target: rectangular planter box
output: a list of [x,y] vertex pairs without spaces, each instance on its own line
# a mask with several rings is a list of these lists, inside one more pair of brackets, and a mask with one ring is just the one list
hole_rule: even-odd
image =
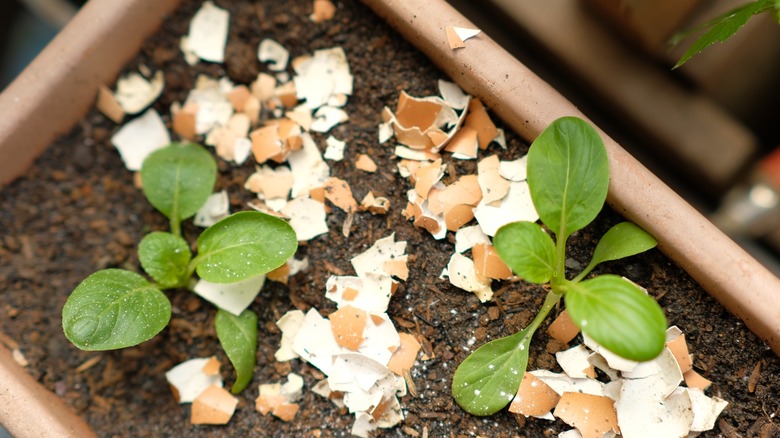
[[[0,97],[0,112],[5,115],[0,121],[0,180],[4,185],[21,174],[54,138],[69,130],[93,105],[99,84],[111,83],[122,67],[136,52],[145,38],[157,29],[165,15],[175,8],[177,0],[151,2],[144,0],[92,0],[49,46]],[[780,281],[742,250],[602,132],[610,159],[612,176],[608,201],[616,210],[654,235],[662,249],[728,309],[744,320],[748,326],[780,354],[780,307],[772,295],[780,289]],[[469,50],[452,51],[447,44],[444,29],[448,26],[472,27],[471,23],[442,0],[423,2],[411,0],[363,0],[371,8],[411,41],[440,68],[470,93],[479,97],[516,132],[531,141],[552,121],[563,116],[585,117],[570,103],[485,35],[469,41]],[[40,386],[12,361],[6,351],[0,349],[0,422],[15,436],[90,436],[89,427],[54,396]],[[417,17],[435,17],[426,21]]]

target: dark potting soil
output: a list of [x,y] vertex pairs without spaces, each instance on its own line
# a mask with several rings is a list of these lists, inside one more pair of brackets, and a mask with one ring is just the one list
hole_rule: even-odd
[[[317,24],[308,21],[312,1],[239,2],[223,0],[215,3],[231,11],[230,34],[225,65],[203,63],[191,68],[184,62],[177,46],[200,2],[186,1],[126,68],[135,71],[140,64],[165,71],[165,92],[154,105],[167,121],[171,102],[184,100],[198,74],[229,78],[238,83],[250,83],[264,67],[255,58],[260,39],[271,37],[286,46],[294,57],[332,46],[343,46],[355,78],[354,91],[346,108],[351,120],[330,132],[348,144],[346,160],[330,163],[332,174],[349,182],[358,200],[371,189],[392,201],[387,216],[357,215],[347,239],[340,232],[345,215],[336,208],[329,216],[330,231],[300,247],[298,258],[309,256],[310,268],[290,279],[289,286],[269,282],[251,307],[260,317],[260,337],[254,381],[241,395],[236,414],[227,426],[191,426],[189,405],[176,405],[163,373],[182,360],[216,354],[224,365],[230,364],[215,339],[213,306],[186,291],[167,292],[173,304],[172,324],[154,339],[135,348],[106,352],[81,352],[62,335],[60,312],[69,293],[84,277],[101,268],[118,267],[139,271],[136,247],[141,237],[152,230],[165,230],[168,222],[145,201],[108,139],[119,127],[94,111],[39,158],[25,176],[0,191],[0,331],[17,342],[30,364],[27,371],[81,414],[100,436],[316,436],[346,436],[354,417],[309,390],[323,374],[299,360],[278,364],[273,358],[281,337],[274,322],[289,309],[334,311],[334,304],[323,296],[328,275],[351,272],[350,258],[391,233],[408,242],[410,274],[393,298],[388,312],[401,331],[423,335],[436,358],[418,362],[411,373],[419,394],[400,400],[407,419],[397,428],[377,432],[375,436],[418,436],[426,426],[430,436],[551,436],[570,428],[561,422],[517,418],[506,411],[486,419],[468,415],[454,403],[449,390],[453,372],[469,351],[489,340],[515,332],[530,322],[545,296],[543,288],[521,282],[496,284],[494,301],[482,305],[475,295],[455,288],[438,277],[454,249],[452,236],[439,242],[401,217],[409,182],[397,174],[391,146],[378,144],[376,131],[382,106],[395,106],[400,89],[417,96],[437,95],[436,80],[443,77],[424,57],[358,1],[343,1],[333,21]],[[780,362],[771,350],[658,250],[607,264],[596,271],[623,274],[648,289],[664,308],[670,324],[678,325],[687,336],[696,370],[715,383],[707,392],[730,401],[715,430],[704,436],[780,436],[776,416],[780,408]],[[254,412],[259,383],[280,382],[291,371],[303,375],[306,386],[297,418],[289,423]],[[571,237],[570,263],[584,267],[599,237],[622,218],[606,207],[595,223]],[[221,161],[218,188],[228,190],[233,211],[242,210],[252,195],[242,188],[246,177],[255,170],[252,161],[236,168]],[[546,347],[549,337],[540,329],[532,346],[529,367],[560,370]],[[507,152],[493,145],[487,153],[498,153],[502,159],[514,159],[524,154],[528,146],[510,132]],[[373,175],[354,169],[356,154],[368,153],[381,169]],[[476,162],[444,158],[453,174],[475,173]],[[75,369],[93,357],[97,363],[82,372]],[[189,224],[184,232],[192,242],[198,230]],[[227,365],[222,369],[228,386],[234,377]],[[313,135],[322,149],[325,135]]]

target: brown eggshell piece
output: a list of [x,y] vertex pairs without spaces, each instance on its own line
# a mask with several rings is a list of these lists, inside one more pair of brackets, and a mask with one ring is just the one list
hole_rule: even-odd
[[449,46],[451,47],[451,49],[465,48],[464,42],[457,34],[452,26],[448,26],[446,29],[446,34]]
[[328,200],[339,208],[347,213],[354,213],[357,209],[357,203],[352,194],[351,188],[346,181],[335,177],[331,177],[324,183],[325,196]]
[[552,388],[534,375],[529,373],[525,373],[517,393],[509,407],[509,412],[520,414],[527,416],[543,416],[552,410],[558,402],[560,397]]
[[267,279],[285,284],[287,284],[290,270],[290,265],[286,263],[277,268],[271,271],[266,274]]
[[469,222],[474,218],[473,209],[472,205],[458,204],[444,210],[444,218],[447,229],[451,231],[456,231]]
[[385,261],[383,265],[383,269],[386,274],[399,278],[402,280],[408,280],[409,272],[406,259],[393,259]]
[[490,118],[482,102],[475,98],[470,101],[468,108],[468,113],[463,127],[473,128],[477,133],[479,149],[485,150],[491,141],[498,135],[498,131],[495,125]]
[[124,117],[125,113],[124,111],[112,92],[105,86],[101,85],[98,92],[97,102],[96,105],[99,111],[116,123],[120,123]]
[[691,356],[688,349],[684,334],[680,334],[679,336],[666,343],[666,347],[671,351],[677,362],[683,374],[692,369],[693,365]]
[[266,73],[260,73],[255,81],[251,85],[251,91],[262,103],[274,97],[276,85],[276,80],[273,76]]
[[348,301],[353,301],[357,296],[359,292],[359,291],[353,288],[351,288],[347,287],[342,294],[342,299]]
[[207,376],[211,376],[218,375],[220,370],[221,364],[215,356],[212,356],[204,365],[202,369]]
[[696,371],[691,369],[684,373],[683,375],[686,385],[690,388],[697,388],[703,390],[707,389],[711,386],[712,382],[702,376]]
[[482,194],[477,175],[464,175],[454,183],[446,187],[439,196],[439,201],[444,204],[446,210],[448,207],[459,204],[466,204],[472,206],[478,205],[482,198]]
[[426,131],[430,128],[433,128],[439,113],[442,108],[442,104],[426,100],[419,99],[408,95],[405,91],[401,91],[399,98],[396,114],[396,119],[403,128],[408,128],[417,127],[422,131]]
[[356,168],[370,173],[376,172],[377,166],[375,162],[367,155],[363,154],[359,154],[357,159],[355,163]]
[[565,392],[559,401],[553,414],[571,426],[577,428],[584,438],[602,438],[604,433],[619,430],[616,413],[613,400],[607,397],[575,392]]
[[233,88],[226,96],[231,103],[236,112],[243,112],[246,104],[248,100],[252,93],[246,85],[240,85]]
[[279,136],[277,125],[271,125],[256,129],[249,134],[252,144],[252,151],[257,162],[261,164],[282,152],[282,141]]
[[511,269],[502,261],[493,245],[481,243],[472,247],[472,256],[474,261],[477,274],[490,278],[499,280],[511,278],[512,274]]
[[332,19],[335,14],[336,8],[334,4],[329,0],[314,0],[313,5],[313,12],[311,16],[312,21],[319,23],[325,21]]
[[364,340],[363,333],[367,320],[367,314],[364,310],[356,308],[350,305],[346,305],[335,312],[329,315],[332,331],[335,339],[338,344],[355,352]]
[[411,335],[406,333],[399,333],[400,341],[400,345],[393,353],[387,367],[397,375],[402,376],[405,369],[411,369],[413,366],[422,345]]
[[278,418],[286,422],[289,422],[293,420],[299,410],[299,405],[295,403],[284,403],[279,405],[273,409],[272,414]]
[[411,172],[414,177],[415,183],[415,191],[420,197],[424,199],[428,197],[428,194],[431,189],[441,178],[443,173],[441,170],[442,160],[437,160],[428,165],[419,167]]
[[201,393],[193,402],[191,413],[191,424],[201,424],[222,425],[227,424],[232,417],[239,400],[233,396],[225,389],[214,385],[212,385]]
[[579,332],[579,328],[576,326],[566,310],[563,310],[553,322],[548,329],[547,332],[553,338],[567,345]]
[[255,402],[255,407],[258,412],[264,415],[274,412],[274,409],[286,402],[286,397],[283,395],[259,395]]
[[181,109],[173,114],[173,131],[185,139],[191,140],[195,138],[196,134],[196,122],[197,104],[190,104]]
[[452,138],[445,148],[446,151],[453,153],[458,153],[470,158],[476,158],[479,145],[478,140],[478,131],[471,127],[467,126],[463,126]]

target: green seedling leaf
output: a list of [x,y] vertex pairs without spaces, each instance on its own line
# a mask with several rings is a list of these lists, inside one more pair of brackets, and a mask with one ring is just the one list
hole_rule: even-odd
[[644,361],[655,358],[664,347],[667,322],[662,310],[655,300],[630,282],[616,275],[603,275],[577,283],[568,283],[565,297],[566,307],[573,321],[582,331],[604,347],[618,355],[631,360]]
[[66,336],[74,345],[83,350],[108,350],[134,346],[152,338],[167,325],[171,314],[170,302],[162,292],[140,275],[132,272],[118,269],[100,270],[89,276],[72,292],[62,311],[63,329]]
[[752,16],[769,10],[777,7],[774,0],[759,0],[736,8],[690,31],[675,35],[670,42],[674,46],[693,32],[709,28],[706,32],[699,37],[685,52],[673,68],[673,70],[683,65],[695,55],[699,53],[708,47],[718,42],[724,42],[735,34],[739,29],[743,27]]
[[145,272],[157,281],[161,287],[166,288],[180,287],[187,282],[187,270],[191,257],[191,253],[187,243],[181,236],[163,232],[154,232],[145,236],[140,243],[138,251],[140,262]]
[[251,381],[256,360],[257,340],[257,315],[250,310],[244,310],[239,317],[219,308],[215,322],[217,336],[224,350],[236,371],[236,380],[231,390],[235,394],[240,393]]
[[555,233],[559,243],[563,244],[571,233],[582,228],[590,223],[600,211],[606,198],[609,180],[609,163],[603,142],[595,129],[583,120],[573,117],[564,117],[556,120],[545,129],[533,143],[528,154],[528,173],[527,177],[534,205],[542,221]]
[[648,233],[633,223],[627,222],[623,222],[614,226],[608,230],[599,242],[594,252],[593,258],[587,267],[577,278],[583,278],[596,266],[602,262],[621,259],[641,253],[653,248],[657,245],[657,241]]
[[231,283],[266,273],[282,265],[294,254],[297,248],[297,239],[294,231],[285,221],[276,217],[255,211],[248,211],[234,214],[220,221],[203,232],[198,239],[198,248],[199,254],[193,261],[196,265],[197,274],[204,280],[214,283]]
[[493,414],[504,408],[512,400],[518,389],[527,366],[529,345],[533,332],[529,327],[513,335],[492,341],[482,346],[466,358],[456,370],[453,379],[452,392],[457,403],[470,414],[484,416]]
[[[151,204],[172,221],[172,228],[177,228],[179,222],[194,215],[205,202],[213,190],[216,179],[217,164],[211,154],[202,147],[191,143],[174,143],[152,153],[144,160],[141,171],[141,177],[144,193]],[[175,229],[174,234],[179,234]]]
[[530,282],[540,284],[549,282],[555,271],[556,262],[555,245],[552,239],[539,225],[529,222],[514,222],[501,227],[494,236],[493,243],[501,259],[520,277]]

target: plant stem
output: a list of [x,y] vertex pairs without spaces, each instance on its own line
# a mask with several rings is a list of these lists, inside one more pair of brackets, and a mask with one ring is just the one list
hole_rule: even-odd
[[528,327],[529,331],[529,334],[533,334],[536,330],[541,324],[552,309],[560,300],[564,294],[559,294],[552,290],[547,294],[543,305],[534,319]]
[[171,229],[171,233],[178,236],[181,236],[181,227],[180,222],[179,220],[172,217],[169,221]]

